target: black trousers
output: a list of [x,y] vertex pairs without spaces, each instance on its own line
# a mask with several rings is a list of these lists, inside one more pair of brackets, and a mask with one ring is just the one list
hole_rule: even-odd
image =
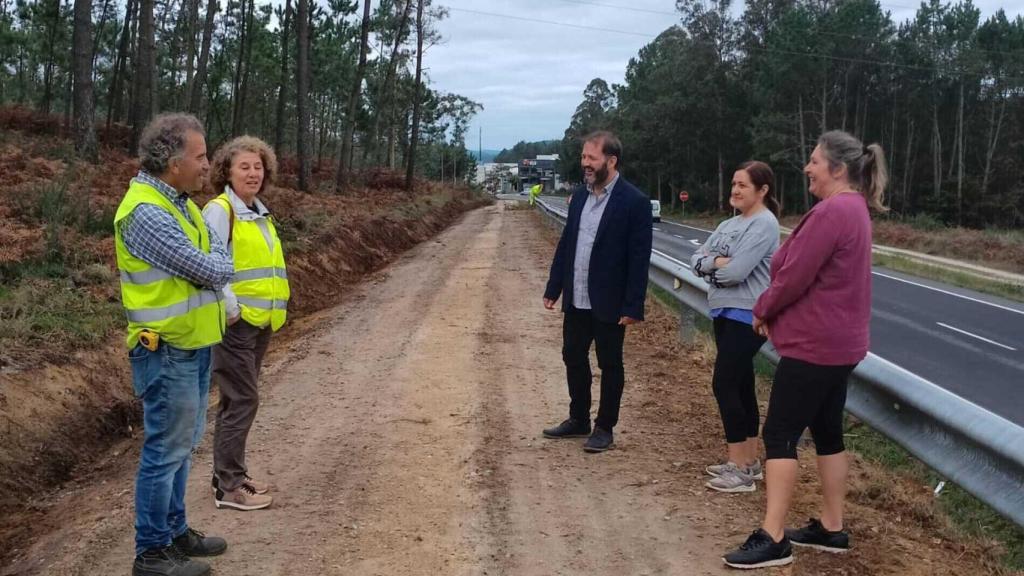
[[712,383],[713,391],[718,404],[727,443],[739,443],[758,436],[759,424],[759,412],[756,395],[753,359],[766,340],[755,333],[751,325],[722,317],[716,317],[713,322],[717,352]]
[[571,307],[564,314],[563,335],[563,360],[565,364],[570,398],[570,419],[590,422],[592,373],[589,358],[591,343],[595,344],[601,375],[600,403],[595,425],[610,432],[617,423],[624,384],[623,350],[625,326],[600,321],[595,318],[590,310],[582,310]]
[[843,415],[846,399],[848,378],[856,365],[835,366],[815,364],[788,357],[782,357],[776,371],[763,432],[767,459],[797,459],[797,443],[806,428],[810,428],[818,456],[838,454],[845,450],[843,438]]

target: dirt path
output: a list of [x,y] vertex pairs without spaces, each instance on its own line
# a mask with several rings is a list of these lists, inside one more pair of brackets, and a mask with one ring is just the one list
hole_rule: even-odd
[[[627,334],[627,386],[616,451],[600,455],[583,454],[579,441],[544,441],[539,430],[564,416],[567,402],[560,353],[562,316],[539,305],[552,245],[532,214],[495,206],[475,211],[433,241],[427,241],[363,284],[352,300],[310,322],[311,332],[278,349],[265,369],[263,403],[249,443],[251,472],[274,483],[275,507],[249,514],[215,510],[209,488],[211,457],[208,442],[200,450],[190,483],[188,506],[191,526],[229,538],[229,552],[212,560],[215,575],[634,575],[721,574],[721,551],[743,540],[762,510],[762,494],[742,496],[711,495],[702,488],[700,467],[719,456],[717,421],[707,388],[706,358],[674,341],[671,315],[654,308],[651,321]],[[125,442],[90,477],[62,491],[35,516],[49,534],[19,552],[2,574],[128,574],[132,551],[133,478],[138,442]],[[801,554],[796,567],[776,572],[784,574],[942,573],[943,546],[937,545],[923,563],[897,560],[882,566],[867,560],[890,551],[868,534],[863,555],[852,554],[844,561]]]

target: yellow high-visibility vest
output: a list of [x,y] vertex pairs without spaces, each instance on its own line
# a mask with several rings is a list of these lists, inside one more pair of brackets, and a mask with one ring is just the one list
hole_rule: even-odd
[[199,209],[190,199],[187,203],[188,217],[184,215],[166,196],[150,185],[133,180],[115,215],[115,244],[117,265],[120,272],[121,296],[128,320],[127,347],[135,348],[142,330],[148,330],[158,333],[162,342],[181,349],[197,349],[220,343],[224,331],[225,313],[219,294],[215,291],[198,287],[191,282],[154,267],[131,254],[124,245],[119,223],[141,204],[154,205],[170,213],[177,221],[193,245],[206,253],[210,253],[210,236]]
[[230,285],[238,300],[242,319],[252,325],[261,328],[270,325],[273,331],[279,330],[286,322],[288,301],[291,295],[281,241],[271,218],[266,217],[266,224],[272,239],[272,247],[268,245],[258,223],[236,219],[228,195],[224,193],[212,200],[224,209],[229,217],[235,273]]

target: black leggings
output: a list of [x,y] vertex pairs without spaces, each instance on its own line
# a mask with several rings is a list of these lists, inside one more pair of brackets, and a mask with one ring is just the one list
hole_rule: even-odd
[[717,350],[712,386],[718,404],[727,443],[739,443],[758,436],[759,422],[759,413],[755,389],[755,379],[753,365],[753,358],[766,340],[755,333],[750,325],[718,316],[713,322]]
[[819,456],[838,454],[845,450],[843,438],[843,414],[846,398],[848,377],[856,365],[835,366],[819,365],[783,356],[777,368],[770,398],[763,434],[767,459],[797,459],[796,447],[804,430],[809,427]]

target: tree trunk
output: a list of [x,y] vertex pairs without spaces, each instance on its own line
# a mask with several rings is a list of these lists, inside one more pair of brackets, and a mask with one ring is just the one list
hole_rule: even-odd
[[[990,117],[989,132],[987,138],[987,147],[985,159],[985,166],[980,194],[982,199],[986,195],[992,172],[992,163],[994,156],[1005,113],[1006,105],[1006,99],[1002,97],[1002,90],[1000,89],[994,92],[999,97],[994,97]],[[998,101],[1001,101],[1000,111],[997,119],[996,110]]]
[[963,218],[963,198],[962,194],[964,170],[964,135],[965,131],[964,120],[964,84],[961,79],[960,87],[958,117],[958,126],[957,131],[959,136],[959,140],[957,144],[958,153],[957,198],[957,225],[961,227]]
[[[799,132],[801,158],[801,162],[809,162],[809,157],[806,148],[806,137],[804,121],[804,112],[802,102],[802,93],[798,98]],[[803,185],[803,192],[805,212],[810,210],[810,197],[807,178],[801,178]]]
[[911,182],[912,170],[913,165],[912,160],[914,137],[914,121],[912,115],[908,115],[908,127],[907,142],[904,163],[904,176],[901,212],[906,212],[907,208]]
[[254,0],[243,0],[240,7],[241,15],[240,20],[238,42],[238,52],[232,89],[232,101],[233,105],[231,133],[232,137],[239,135],[241,131],[242,118],[245,99],[244,79],[247,74],[247,50],[251,33],[252,8],[254,7]]
[[60,28],[60,0],[54,0],[50,17],[50,28],[48,32],[46,54],[46,62],[44,66],[44,88],[40,105],[40,109],[44,114],[48,114],[51,110],[52,98],[52,91],[55,63],[56,37]]
[[131,29],[137,6],[136,0],[128,0],[126,11],[113,72],[111,85],[106,123],[107,127],[111,126],[112,120],[122,118],[123,94],[123,79],[126,68],[129,53]]
[[309,37],[310,19],[309,0],[298,0],[297,5],[296,25],[297,47],[297,108],[298,116],[296,145],[299,167],[298,181],[299,189],[305,192],[309,192],[311,177],[309,151],[309,88],[310,84],[309,55]]
[[281,62],[276,117],[275,138],[274,147],[278,154],[282,153],[284,143],[285,125],[285,109],[286,87],[288,80],[288,42],[291,13],[291,0],[286,0],[284,10],[281,32],[280,54]]
[[133,128],[132,135],[132,150],[137,147],[142,130],[153,114],[154,102],[153,96],[154,90],[153,81],[156,67],[155,56],[154,0],[140,0],[139,25],[139,39],[138,58],[135,68],[135,99],[132,117]]
[[215,17],[219,7],[219,0],[209,0],[206,11],[203,36],[200,52],[195,75],[189,89],[189,98],[188,111],[194,114],[198,114],[201,108],[201,98],[206,80],[210,50],[215,24]]
[[345,117],[345,126],[339,163],[336,179],[336,192],[341,193],[347,188],[348,183],[355,126],[356,122],[358,105],[361,95],[361,88],[367,60],[368,42],[371,12],[369,0],[363,0],[364,8],[361,29],[359,58],[355,76],[349,95],[348,105]]
[[724,162],[720,146],[717,151],[718,163],[718,211],[721,213],[724,209]]
[[375,115],[368,149],[375,165],[380,162],[380,126],[382,118],[386,113],[389,126],[393,126],[394,120],[393,93],[393,84],[397,71],[398,57],[402,43],[404,42],[413,3],[413,0],[406,0],[404,8],[396,31],[386,74],[378,99],[378,108]]
[[942,147],[941,136],[938,117],[938,105],[933,106],[933,121],[932,140],[933,162],[933,189],[934,197],[937,201],[941,196],[942,173]]
[[73,89],[75,149],[80,156],[92,162],[98,160],[95,127],[93,95],[92,65],[93,55],[91,51],[92,43],[92,29],[91,22],[92,0],[75,0],[74,9],[73,43],[74,73]]
[[97,57],[99,52],[100,32],[105,28],[110,16],[110,8],[111,0],[104,0],[100,12],[100,16],[98,24],[95,28],[96,32],[93,36],[92,46],[91,44],[92,64],[93,70],[95,71]]
[[191,88],[194,82],[195,66],[195,61],[197,53],[196,41],[199,15],[199,0],[187,0],[186,44],[185,65],[185,82],[183,98],[179,105],[183,108],[187,109],[191,92]]
[[424,32],[424,24],[423,20],[425,0],[417,0],[417,43],[415,85],[415,93],[413,107],[412,128],[407,159],[407,165],[405,187],[407,191],[413,191],[415,167],[416,152],[419,136],[421,103],[422,97],[422,63]]

